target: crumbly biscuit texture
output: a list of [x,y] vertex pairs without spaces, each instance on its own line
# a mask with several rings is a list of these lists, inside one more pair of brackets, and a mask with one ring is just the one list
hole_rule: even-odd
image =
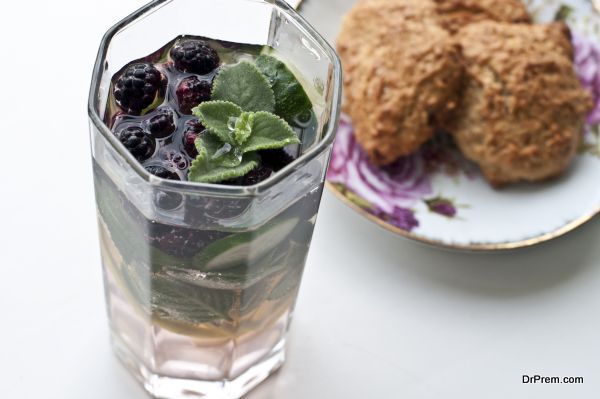
[[568,31],[562,23],[543,25],[521,25],[487,21],[467,26],[456,35],[461,45],[465,70],[465,84],[462,103],[447,127],[454,135],[457,143],[465,156],[479,164],[485,176],[491,184],[498,186],[519,181],[539,181],[559,175],[571,164],[580,143],[586,115],[592,108],[591,94],[583,89],[574,70],[572,59],[573,50],[569,38]]
[[456,107],[462,73],[459,49],[451,35],[429,19],[433,10],[432,3],[414,0],[390,1],[372,0],[362,2],[346,16],[338,42],[338,48],[344,68],[345,109],[352,119],[356,130],[356,137],[373,162],[379,165],[387,165],[406,155],[413,153],[432,136],[437,126],[447,118],[448,113]]
[[477,22],[489,20],[490,21],[520,23],[530,23],[531,19],[524,2],[521,0],[358,0],[358,6],[369,3],[379,5],[380,7],[397,6],[411,8],[410,13],[428,17],[440,26],[452,33],[455,33],[466,25]]
[[435,4],[435,11],[439,24],[450,32],[455,33],[468,24],[487,20],[500,22],[523,23],[529,23],[531,20],[523,0],[432,0]]

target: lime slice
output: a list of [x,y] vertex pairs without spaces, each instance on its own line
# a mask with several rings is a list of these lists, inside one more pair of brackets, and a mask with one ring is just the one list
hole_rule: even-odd
[[241,266],[253,264],[258,262],[265,256],[275,249],[279,244],[285,240],[289,240],[289,234],[295,229],[299,222],[299,218],[294,218],[269,224],[256,231],[236,234],[219,240],[208,246],[194,258],[194,264],[199,270],[209,272],[226,270]]

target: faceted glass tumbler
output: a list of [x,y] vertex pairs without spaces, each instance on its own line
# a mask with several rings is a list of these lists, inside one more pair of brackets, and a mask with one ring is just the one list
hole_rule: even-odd
[[[103,38],[93,76],[89,101],[89,110],[94,176],[106,297],[113,347],[120,359],[151,395],[161,398],[239,398],[267,377],[284,362],[285,342],[315,224],[331,149],[340,113],[341,69],[336,53],[311,26],[283,1],[237,0],[164,0],[150,3],[111,28]],[[112,76],[131,61],[148,55],[182,34],[239,43],[272,46],[300,78],[313,102],[316,128],[309,137],[303,137],[299,158],[269,179],[253,186],[239,187],[164,180],[148,173],[114,136],[104,122]]]

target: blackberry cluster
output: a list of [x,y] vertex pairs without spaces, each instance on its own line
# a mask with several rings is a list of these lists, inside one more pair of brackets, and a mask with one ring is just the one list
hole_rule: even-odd
[[257,184],[265,180],[271,176],[274,170],[264,165],[260,165],[242,177],[241,185],[248,186]]
[[136,159],[141,162],[146,160],[152,156],[155,150],[155,140],[141,128],[136,126],[131,126],[118,131],[117,137],[119,140]]
[[195,120],[191,120],[186,123],[186,129],[183,136],[183,145],[184,149],[190,158],[195,158],[199,155],[195,145],[196,138],[206,129],[199,121]]
[[[198,154],[195,144],[197,137],[204,132],[205,128],[198,119],[187,117],[197,105],[211,99],[212,85],[209,74],[218,69],[221,61],[217,52],[205,40],[188,38],[179,41],[169,50],[170,60],[164,65],[156,66],[151,62],[160,62],[158,55],[135,62],[124,70],[115,82],[114,89],[114,97],[121,110],[113,117],[112,124],[116,136],[123,144],[146,168],[152,174],[161,178],[173,180],[185,180],[185,173],[191,162]],[[261,165],[244,176],[222,183],[230,185],[243,186],[255,185],[267,179],[274,173],[293,162],[295,158],[282,149],[260,151]],[[160,195],[154,199],[161,209],[175,209],[180,200],[167,195]],[[141,117],[141,113],[163,96],[166,102]],[[220,212],[218,203],[203,204],[206,211],[210,209],[216,213]],[[223,43],[225,47],[236,48],[237,44]],[[120,130],[122,126],[128,126]]]
[[140,115],[143,110],[152,104],[159,93],[164,79],[161,73],[152,65],[148,63],[138,63],[128,67],[118,79],[115,83],[114,92],[114,97],[118,105],[129,114],[136,115]]
[[175,121],[173,111],[167,108],[163,108],[158,110],[156,115],[152,116],[148,121],[147,129],[151,134],[154,138],[165,138],[171,135],[176,129]]
[[196,76],[190,76],[181,81],[176,90],[176,94],[179,106],[181,112],[188,115],[192,113],[192,109],[201,103],[210,100],[211,96],[212,86],[210,82],[198,79]]
[[198,40],[186,40],[177,44],[171,49],[170,54],[176,68],[183,72],[189,72],[204,75],[209,73],[216,69],[220,63],[220,59],[218,53],[204,41]]
[[265,165],[269,167],[275,171],[278,171],[282,169],[286,166],[293,162],[295,158],[283,149],[275,149],[271,150],[266,150],[260,151],[260,154],[263,165]]

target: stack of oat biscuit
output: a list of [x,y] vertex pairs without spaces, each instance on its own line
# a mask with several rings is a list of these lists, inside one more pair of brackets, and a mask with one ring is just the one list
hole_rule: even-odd
[[345,74],[345,109],[355,125],[357,139],[375,164],[384,166],[415,152],[439,130],[450,131],[465,156],[480,165],[482,172],[491,184],[499,186],[515,182],[544,180],[561,174],[572,162],[582,137],[586,115],[592,108],[591,96],[580,84],[573,65],[573,53],[569,29],[562,23],[533,25],[524,4],[518,0],[360,0],[344,19],[338,43]]

